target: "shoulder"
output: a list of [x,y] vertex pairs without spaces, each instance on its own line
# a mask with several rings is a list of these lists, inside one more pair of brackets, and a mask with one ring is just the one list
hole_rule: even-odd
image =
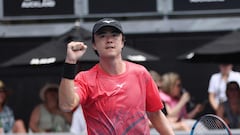
[[212,74],[212,77],[220,77],[221,75],[221,73],[220,72]]
[[40,105],[35,106],[32,112],[33,113],[39,113],[40,111],[40,110],[44,109],[44,105],[42,104],[38,104]]
[[167,103],[171,101],[171,97],[167,94],[162,91],[160,91],[160,95],[162,100]]
[[235,71],[231,71],[230,74],[231,75],[235,77],[235,76],[238,77],[240,76],[240,72]]
[[11,108],[9,106],[5,105],[3,109],[5,112],[13,112]]
[[125,61],[126,64],[132,67],[137,68],[146,68],[144,66],[139,64],[128,61]]
[[211,75],[211,79],[217,79],[221,78],[221,73],[215,73]]
[[239,86],[240,84],[240,78],[239,80],[240,76],[240,72],[232,71],[230,73],[229,80],[227,81],[234,81],[238,82]]
[[139,72],[137,73],[141,72],[139,73],[144,73],[148,72],[146,68],[142,65],[135,63],[127,61],[126,62],[128,70],[134,72]]
[[94,77],[92,76],[96,75],[98,69],[96,64],[95,66],[94,66],[90,69],[85,71],[81,71],[76,75],[75,79],[82,78],[89,76]]

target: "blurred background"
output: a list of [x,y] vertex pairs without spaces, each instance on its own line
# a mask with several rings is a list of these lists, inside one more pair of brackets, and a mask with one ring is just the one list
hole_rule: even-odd
[[[235,47],[226,45],[222,49],[220,45],[213,47],[213,50],[205,49],[208,52],[198,52],[202,57],[197,57],[198,53],[197,49],[222,39],[232,33],[237,32],[240,27],[240,1],[236,0],[133,0],[121,0],[117,1],[109,0],[19,0],[0,0],[0,78],[12,92],[9,98],[8,103],[13,109],[17,118],[22,118],[27,126],[32,109],[40,102],[39,93],[42,86],[46,83],[59,83],[61,76],[62,66],[65,56],[65,44],[72,40],[80,40],[85,42],[91,47],[91,29],[95,21],[104,17],[111,17],[121,21],[126,38],[126,44],[124,58],[131,61],[144,65],[147,69],[155,70],[161,74],[168,72],[175,72],[179,73],[182,79],[183,87],[191,93],[193,102],[206,102],[207,96],[208,82],[212,74],[219,71],[218,67],[219,63],[234,63],[234,70],[239,71],[238,58],[240,50],[238,46],[239,41],[234,42]],[[98,59],[95,55],[86,55],[84,59],[79,62],[79,70],[86,70],[96,63]],[[233,40],[230,38],[224,38],[224,43],[228,43]],[[205,113],[213,111],[209,107],[205,109]],[[223,60],[221,55],[227,55],[228,59]],[[234,39],[240,39],[239,33]]]

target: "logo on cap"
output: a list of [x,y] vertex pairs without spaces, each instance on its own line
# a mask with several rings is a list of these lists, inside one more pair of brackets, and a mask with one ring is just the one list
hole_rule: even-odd
[[95,33],[102,28],[107,26],[112,27],[113,27],[119,30],[119,32],[123,33],[121,24],[116,20],[111,18],[104,18],[96,22],[93,28],[92,33],[94,34]]
[[105,20],[102,22],[107,23],[108,23],[108,24],[116,21],[112,20]]

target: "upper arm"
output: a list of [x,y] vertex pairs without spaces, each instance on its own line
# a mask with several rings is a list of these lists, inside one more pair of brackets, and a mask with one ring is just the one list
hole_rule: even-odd
[[80,98],[79,97],[77,93],[75,92],[74,81],[69,79],[62,78],[60,83],[59,92],[59,105],[61,109],[62,110],[66,112],[70,112],[71,111],[76,107],[78,106]]
[[147,78],[146,89],[146,110],[150,112],[153,112],[157,110],[163,109],[164,106],[163,105],[160,95],[159,91],[156,85],[156,84],[152,78],[148,73],[147,75],[146,73],[145,78]]
[[157,121],[158,121],[160,117],[159,118],[160,114],[159,116],[160,111],[156,111],[154,112],[148,112],[148,117],[150,121],[154,124],[156,120]]
[[217,80],[218,76],[219,75],[215,74],[213,75],[212,75],[209,81],[208,91],[209,93],[213,93],[215,90],[215,85],[219,82],[217,81],[218,79]]
[[209,93],[208,96],[211,103],[213,99],[214,101],[215,99],[215,94],[213,93]]
[[40,113],[40,105],[36,106],[38,107],[35,107],[31,114],[30,119],[29,125],[31,129],[34,129],[37,125],[38,121],[39,123]]

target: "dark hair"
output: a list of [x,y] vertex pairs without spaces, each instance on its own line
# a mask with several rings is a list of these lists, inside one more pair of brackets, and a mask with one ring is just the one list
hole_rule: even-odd
[[239,84],[235,81],[231,81],[227,83],[226,88],[226,94],[228,97],[228,92],[231,90],[236,91],[240,93],[240,88]]

